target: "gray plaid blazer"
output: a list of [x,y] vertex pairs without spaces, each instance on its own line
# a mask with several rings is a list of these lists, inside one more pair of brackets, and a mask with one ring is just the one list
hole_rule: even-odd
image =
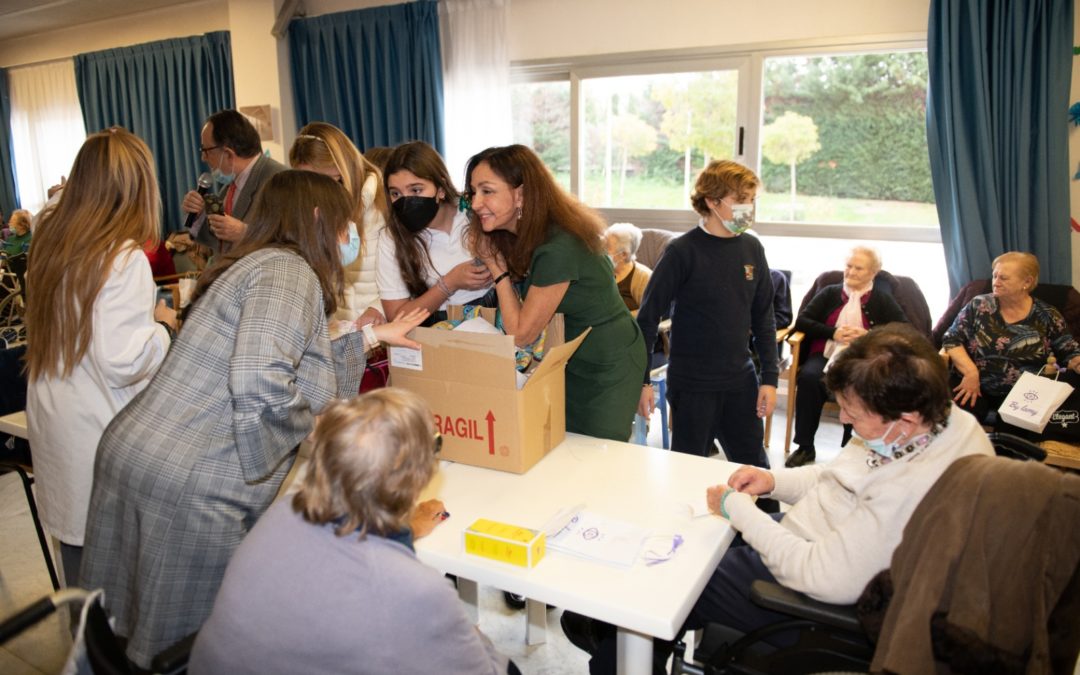
[[208,615],[230,555],[271,502],[295,458],[295,449],[313,428],[313,419],[335,397],[355,396],[365,362],[360,332],[330,342],[319,279],[298,254],[270,247],[245,256],[222,274],[195,304],[163,364],[149,385],[109,424],[98,447],[80,583],[90,588],[104,587],[106,608],[116,621],[116,632],[129,638],[128,657],[145,669],[153,655],[199,628]]

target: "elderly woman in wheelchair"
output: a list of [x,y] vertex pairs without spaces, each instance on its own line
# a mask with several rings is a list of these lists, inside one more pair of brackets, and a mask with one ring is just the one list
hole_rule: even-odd
[[[710,510],[729,520],[740,535],[721,561],[683,626],[692,631],[717,622],[740,632],[747,632],[785,618],[781,614],[760,608],[749,600],[749,588],[755,580],[773,581],[827,603],[853,603],[875,573],[887,568],[915,506],[952,462],[967,455],[993,455],[992,445],[973,417],[952,404],[945,363],[925,338],[907,324],[893,324],[870,332],[855,341],[834,360],[825,381],[840,403],[842,421],[853,425],[856,436],[830,464],[769,471],[745,465],[732,474],[727,484],[708,489]],[[595,624],[570,627],[572,642],[592,648],[591,673],[614,672],[615,633]],[[755,508],[754,498],[767,495],[792,506],[784,513],[773,517]],[[673,644],[656,641],[656,672],[663,672]]]

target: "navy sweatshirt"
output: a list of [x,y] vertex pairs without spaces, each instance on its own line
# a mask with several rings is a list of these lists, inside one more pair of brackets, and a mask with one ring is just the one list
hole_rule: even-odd
[[[731,238],[716,237],[697,227],[671,242],[656,268],[646,289],[637,318],[647,344],[654,344],[659,321],[673,303],[668,381],[672,387],[690,391],[721,391],[742,386],[745,376],[754,369],[746,337],[752,333],[762,366],[761,384],[776,386],[778,377],[775,319],[773,309],[773,285],[763,247],[755,236],[745,234]],[[644,382],[649,382],[648,370]]]

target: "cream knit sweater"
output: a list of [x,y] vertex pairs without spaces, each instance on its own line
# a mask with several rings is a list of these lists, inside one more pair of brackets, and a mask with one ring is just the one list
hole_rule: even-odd
[[924,450],[877,468],[870,468],[866,461],[871,452],[855,437],[834,461],[827,464],[772,471],[776,485],[771,497],[793,505],[779,524],[757,508],[748,494],[730,494],[724,505],[735,528],[742,532],[744,540],[762,555],[762,560],[781,584],[826,602],[853,604],[873,575],[889,567],[894,549],[899,545],[905,527],[914,509],[949,465],[961,457],[974,454],[993,455],[993,447],[972,415],[953,406],[948,425]]

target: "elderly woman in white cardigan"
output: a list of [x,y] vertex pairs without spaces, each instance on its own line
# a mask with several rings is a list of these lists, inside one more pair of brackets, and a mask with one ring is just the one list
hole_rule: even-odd
[[[942,359],[923,336],[906,324],[893,324],[875,330],[852,342],[834,361],[825,378],[841,407],[840,420],[853,426],[856,436],[831,463],[770,471],[749,465],[737,469],[725,484],[707,489],[710,510],[731,522],[742,538],[727,551],[683,626],[691,631],[716,622],[744,633],[787,618],[751,603],[748,588],[755,579],[770,580],[829,603],[853,603],[873,576],[888,567],[911,514],[933,484],[954,461],[968,455],[993,455],[991,443],[973,416],[951,404],[948,374]],[[570,627],[575,644],[595,641],[591,673],[614,672],[614,632],[581,625]],[[790,511],[774,517],[759,510],[753,500],[764,495],[791,504]],[[670,643],[657,641],[657,661],[662,663],[670,653]]]

